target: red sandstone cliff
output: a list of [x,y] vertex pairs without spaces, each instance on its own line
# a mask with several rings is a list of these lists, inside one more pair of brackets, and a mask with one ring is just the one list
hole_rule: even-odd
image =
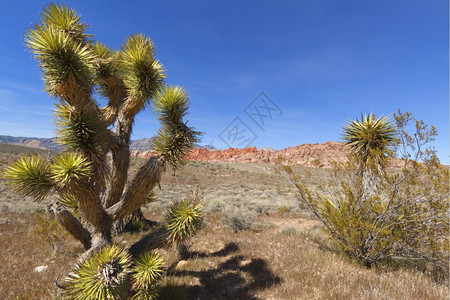
[[[197,148],[191,151],[186,157],[187,160],[196,161],[230,162],[239,163],[262,163],[275,164],[278,160],[280,156],[292,162],[297,165],[315,167],[331,167],[331,161],[345,161],[348,149],[343,142],[327,142],[316,144],[306,144],[275,151],[263,150],[259,150],[254,147],[249,147],[242,149],[234,148],[230,148],[223,150],[209,150],[201,148]],[[149,158],[154,154],[150,151],[143,152],[135,151],[130,154],[134,157],[142,157]]]

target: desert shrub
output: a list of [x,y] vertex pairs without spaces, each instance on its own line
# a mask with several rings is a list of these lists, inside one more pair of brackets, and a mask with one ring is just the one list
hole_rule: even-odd
[[262,215],[263,214],[265,215],[269,215],[269,208],[265,207],[264,207],[261,205],[256,205],[255,210],[256,211],[258,215]]
[[248,230],[252,228],[257,218],[256,212],[243,208],[234,207],[234,208],[229,207],[225,209],[224,215],[222,219],[222,222],[235,232],[243,231],[244,230]]
[[[437,133],[434,127],[430,128],[421,121],[417,121],[411,114],[399,112],[395,117],[395,125],[385,119],[387,125],[395,128],[395,138],[384,139],[383,132],[374,132],[380,134],[379,141],[390,141],[379,148],[365,144],[361,148],[365,153],[352,152],[348,162],[336,166],[327,184],[319,188],[314,194],[303,184],[301,179],[287,163],[283,167],[292,183],[297,189],[300,199],[319,219],[337,247],[368,266],[391,260],[398,260],[435,266],[441,270],[446,270],[448,263],[449,237],[448,205],[449,170],[440,164],[432,148],[425,148]],[[362,128],[366,125],[375,125],[379,119],[372,118],[370,124],[364,124],[367,119],[352,123]],[[394,170],[383,167],[390,162],[401,164],[401,168]],[[414,134],[409,134],[408,129],[411,122],[415,128]],[[395,161],[394,152],[402,158]],[[361,139],[372,135],[360,134]],[[379,128],[386,130],[386,124]]]
[[318,159],[314,159],[310,161],[310,164],[315,167],[319,167],[321,165],[321,161]]
[[218,211],[222,211],[225,207],[225,203],[224,201],[220,199],[215,198],[211,200],[210,200],[206,206],[206,210],[210,212]]
[[36,224],[33,229],[33,233],[50,246],[53,252],[56,253],[60,251],[69,235],[67,231],[61,226],[56,222],[54,218],[49,218],[39,213],[35,213],[35,220]]
[[279,206],[277,210],[279,214],[283,214],[287,213],[291,211],[292,207],[287,205],[281,205],[283,206]]
[[286,226],[285,226],[281,229],[281,233],[285,235],[293,235],[297,233],[297,230],[293,227],[289,225]]

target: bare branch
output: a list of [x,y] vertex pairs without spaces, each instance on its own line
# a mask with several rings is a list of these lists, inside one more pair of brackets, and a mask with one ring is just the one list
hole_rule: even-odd
[[91,246],[91,236],[88,230],[84,228],[80,221],[69,212],[62,204],[58,202],[54,202],[47,205],[47,212],[53,215],[58,224],[62,225],[72,236],[81,242],[87,251]]

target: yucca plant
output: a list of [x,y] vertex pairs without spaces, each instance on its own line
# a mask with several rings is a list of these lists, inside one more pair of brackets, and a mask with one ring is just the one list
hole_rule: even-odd
[[387,117],[381,117],[377,118],[373,113],[366,115],[361,115],[361,119],[349,121],[343,129],[343,139],[350,148],[354,159],[358,164],[359,175],[363,178],[364,191],[369,194],[374,194],[379,186],[378,175],[385,167],[388,157],[392,156],[393,152],[393,148],[397,142],[397,129],[392,120]]
[[189,197],[181,201],[178,201],[172,204],[166,213],[165,222],[160,224],[159,228],[139,241],[132,245],[129,249],[133,256],[137,256],[146,249],[146,250],[167,247],[182,243],[187,237],[192,235],[203,226],[203,219],[202,206],[198,190],[194,190]]
[[371,161],[380,164],[385,163],[385,159],[392,154],[392,148],[396,141],[397,129],[392,120],[387,117],[381,117],[377,118],[373,113],[366,115],[361,115],[361,120],[358,119],[347,122],[347,125],[343,129],[343,140],[351,147],[352,151],[361,161],[364,166],[370,163]]
[[3,176],[8,180],[10,184],[14,185],[16,190],[24,195],[33,197],[36,201],[40,201],[46,197],[50,193],[54,186],[54,183],[52,179],[52,174],[50,166],[42,156],[33,155],[31,156],[24,156],[19,159],[9,166]]
[[161,277],[163,273],[163,261],[161,257],[158,253],[152,251],[148,251],[143,253],[135,259],[135,264],[133,268],[132,281],[132,288],[134,292],[132,299],[155,299],[157,296],[155,285]]
[[[200,133],[188,125],[186,119],[190,102],[187,92],[181,87],[164,85],[165,71],[162,65],[156,58],[154,43],[143,34],[134,34],[127,38],[119,49],[111,49],[103,43],[95,41],[92,34],[87,33],[88,27],[74,10],[63,4],[50,4],[43,9],[38,23],[30,27],[25,33],[25,44],[37,60],[42,71],[45,91],[55,99],[55,119],[57,139],[64,151],[51,159],[35,155],[22,157],[6,169],[4,176],[16,190],[39,201],[47,199],[49,195],[55,195],[60,201],[51,203],[47,206],[57,222],[82,243],[86,251],[82,256],[85,265],[80,265],[71,281],[70,295],[78,299],[103,299],[116,297],[123,292],[122,279],[127,278],[129,264],[142,253],[180,240],[195,232],[200,223],[196,221],[201,215],[199,204],[178,209],[175,219],[146,236],[130,248],[131,258],[115,248],[107,247],[113,243],[112,232],[123,219],[138,211],[143,204],[149,201],[148,196],[159,183],[163,172],[169,167],[176,169],[182,164],[183,157],[198,140]],[[137,172],[134,178],[127,178],[130,165],[130,139],[136,115],[148,107],[152,108],[161,125],[155,136],[152,148],[155,154]],[[118,255],[117,265],[112,264],[123,271],[123,278],[107,282],[97,272],[111,261],[103,258]],[[108,101],[102,108],[96,99],[97,94]],[[142,296],[153,297],[152,290],[144,288]],[[79,289],[85,292],[77,294]]]
[[202,216],[202,204],[198,202],[191,199],[187,199],[176,203],[171,206],[166,214],[166,220],[167,226],[170,232],[170,239],[174,242],[178,242],[183,240],[187,237],[194,234],[196,230],[202,226],[203,219]]
[[66,278],[66,286],[64,292],[64,296],[68,299],[90,299],[94,300],[105,299],[124,299],[126,295],[126,290],[130,282],[132,260],[130,254],[125,250],[113,245],[106,247],[83,262],[77,265],[74,271]]
[[[287,175],[288,180],[294,185],[298,192],[298,199],[310,209],[323,224],[324,228],[338,248],[369,267],[382,263],[398,261],[437,270],[440,276],[448,276],[449,230],[448,210],[449,206],[449,167],[440,165],[435,152],[428,144],[437,134],[436,128],[427,126],[423,121],[416,120],[410,113],[403,113],[399,110],[395,116],[395,122],[384,119],[383,126],[374,124],[377,119],[373,117],[363,119],[365,124],[353,123],[352,128],[347,127],[346,133],[356,137],[358,132],[363,132],[360,143],[355,139],[352,144],[357,154],[349,156],[349,162],[334,165],[326,184],[313,190],[304,185],[301,177],[287,164],[282,166]],[[378,158],[403,160],[401,170],[393,170],[385,167],[380,170],[374,169],[372,163],[377,162]],[[370,143],[364,138],[366,133],[371,131],[374,127],[379,129],[388,136],[375,138],[376,142]],[[377,188],[370,189],[367,185],[366,177],[361,176],[361,171],[370,170]],[[394,131],[398,139],[389,151],[385,151],[387,146],[394,141]],[[408,132],[410,127],[415,128],[413,133]],[[400,157],[394,157],[394,153],[400,154]]]

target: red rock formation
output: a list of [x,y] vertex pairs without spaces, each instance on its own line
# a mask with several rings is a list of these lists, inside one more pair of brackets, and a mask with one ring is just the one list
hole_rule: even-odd
[[[261,163],[276,164],[281,156],[297,165],[313,167],[331,167],[331,161],[346,161],[346,157],[348,150],[344,143],[340,142],[327,142],[316,144],[307,144],[291,147],[276,151],[263,150],[259,150],[255,147],[239,148],[230,148],[223,150],[209,150],[201,148],[197,148],[193,150],[186,156],[185,160],[196,161],[230,162],[237,163]],[[136,157],[142,157],[149,158],[154,154],[150,151],[142,152],[136,151],[132,151],[131,156]]]

